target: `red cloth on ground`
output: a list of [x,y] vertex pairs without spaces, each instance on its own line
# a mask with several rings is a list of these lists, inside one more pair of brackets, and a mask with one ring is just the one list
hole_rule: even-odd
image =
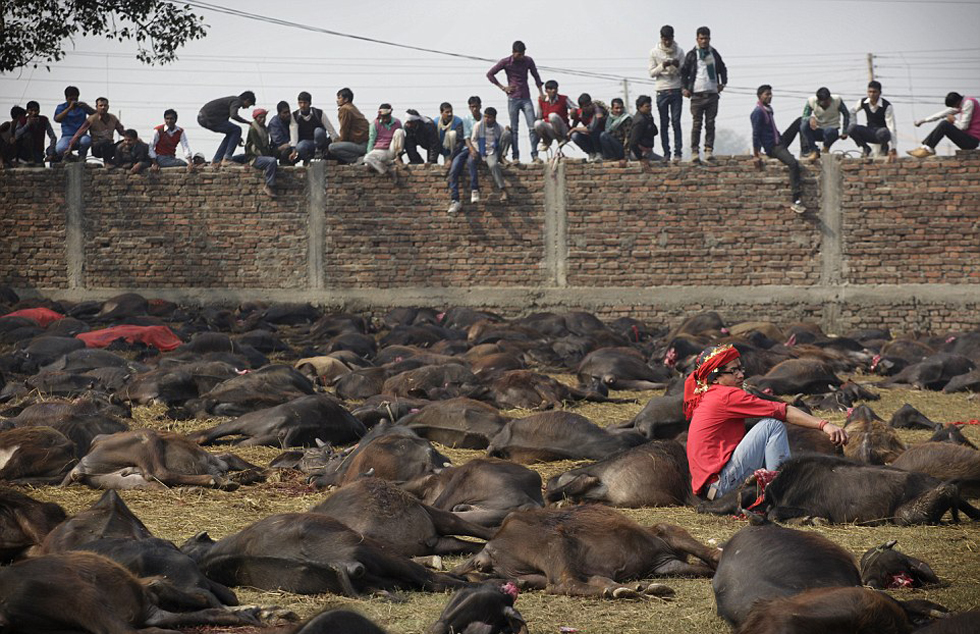
[[92,348],[101,348],[106,347],[116,340],[121,338],[130,343],[138,341],[156,348],[165,352],[175,349],[183,343],[167,326],[145,326],[121,325],[100,330],[77,334],[76,337],[85,342],[86,346]]
[[22,309],[3,315],[3,317],[23,317],[31,319],[38,323],[40,327],[45,328],[51,323],[64,318],[64,315],[43,307],[38,308]]
[[763,400],[739,388],[712,384],[704,395],[695,412],[689,428],[687,444],[687,452],[692,482],[692,489],[696,495],[712,481],[729,460],[736,447],[745,435],[744,422],[746,418],[767,417],[785,420],[787,403]]

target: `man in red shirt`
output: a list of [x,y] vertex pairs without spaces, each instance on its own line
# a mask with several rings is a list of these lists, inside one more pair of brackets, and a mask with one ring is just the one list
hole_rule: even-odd
[[[827,434],[835,445],[846,444],[848,438],[844,430],[824,420],[819,419],[783,402],[768,401],[749,394],[740,388],[744,375],[738,351],[730,343],[708,349],[698,357],[695,369],[685,381],[684,406],[685,416],[691,421],[688,434],[687,452],[694,493],[713,500],[738,486],[757,469],[774,470],[791,455],[783,421],[803,427],[817,428]],[[762,418],[746,433],[744,425],[745,418]]]

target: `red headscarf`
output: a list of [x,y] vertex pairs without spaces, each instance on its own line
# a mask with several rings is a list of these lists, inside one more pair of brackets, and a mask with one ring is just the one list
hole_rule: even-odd
[[695,368],[688,376],[685,381],[684,398],[684,412],[686,419],[690,420],[708,388],[708,375],[713,371],[740,357],[739,351],[730,344],[725,344],[704,350],[697,359]]

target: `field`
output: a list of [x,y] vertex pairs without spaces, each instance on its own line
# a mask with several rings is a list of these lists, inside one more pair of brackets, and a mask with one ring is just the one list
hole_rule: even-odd
[[[330,493],[312,490],[298,473],[272,472],[267,482],[230,492],[194,488],[122,492],[122,498],[155,535],[178,543],[204,530],[217,540],[271,514],[307,510]],[[588,600],[533,592],[521,593],[516,606],[527,620],[531,633],[557,633],[562,626],[593,633],[617,632],[621,634],[647,632],[723,633],[731,630],[716,614],[710,579],[670,579],[666,582],[677,591],[670,603],[656,599],[641,601]],[[943,581],[938,588],[893,591],[897,598],[927,598],[957,611],[980,608],[980,524],[967,523],[915,527],[843,525],[801,529],[818,531],[859,557],[866,549],[897,538],[899,550],[927,561]],[[449,597],[445,594],[401,593],[399,602],[370,596],[357,600],[331,595],[304,596],[236,587],[241,602],[286,607],[305,617],[326,609],[345,607],[361,612],[393,633],[421,633],[435,621]],[[884,419],[908,402],[933,420],[947,422],[977,419],[978,407],[969,396],[905,390],[878,390],[882,400],[868,403]],[[701,515],[688,508],[651,508],[622,511],[641,523],[669,522],[681,525],[702,541],[722,543],[747,523],[735,519]],[[655,392],[620,392],[613,395],[638,399],[634,404],[584,404],[573,409],[603,426],[631,418]],[[27,492],[36,498],[61,504],[68,513],[78,512],[97,500],[101,493],[77,485],[67,488],[42,487]],[[135,425],[184,432],[209,427],[224,418],[175,422],[165,417],[163,406],[135,408]],[[280,452],[273,448],[231,449],[251,462],[265,466]],[[582,463],[563,462],[535,465],[544,479]],[[465,463],[483,452],[439,447],[456,464]],[[927,439],[927,431],[901,431],[907,444]],[[963,432],[976,444],[980,444],[980,425],[964,425]],[[822,413],[833,422],[843,421],[843,413]],[[457,565],[463,558],[446,558],[446,567]],[[194,632],[237,631],[208,627]],[[519,417],[529,413],[515,410],[504,413]],[[572,382],[574,377],[557,375],[560,380]],[[858,377],[858,380],[875,381],[874,377]]]

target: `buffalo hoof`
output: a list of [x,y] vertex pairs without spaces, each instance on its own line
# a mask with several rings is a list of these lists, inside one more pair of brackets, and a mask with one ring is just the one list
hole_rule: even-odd
[[649,583],[643,590],[643,594],[647,596],[653,596],[663,598],[671,597],[675,595],[675,591],[670,587],[664,584],[654,583]]
[[642,593],[635,589],[623,586],[613,588],[610,596],[608,588],[605,593],[609,598],[618,599],[641,599]]

